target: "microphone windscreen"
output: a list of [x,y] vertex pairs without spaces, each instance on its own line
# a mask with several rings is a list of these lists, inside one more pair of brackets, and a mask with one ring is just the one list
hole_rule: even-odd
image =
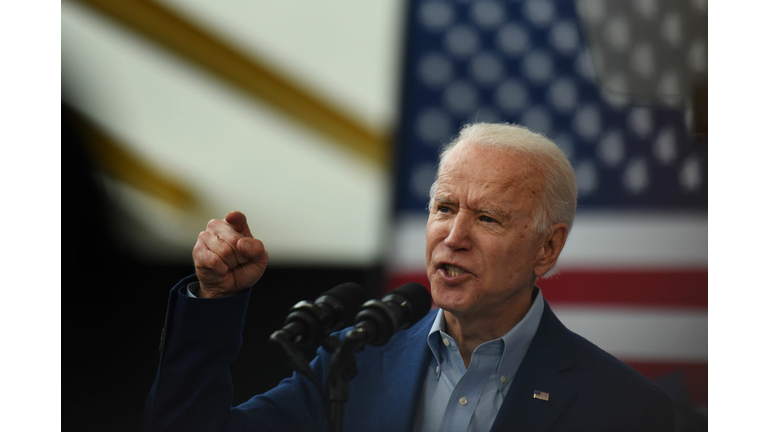
[[391,295],[396,293],[407,299],[411,305],[411,317],[409,317],[410,324],[417,322],[427,314],[431,308],[432,304],[432,298],[430,292],[421,284],[414,282],[410,282],[403,285],[390,293]]
[[345,325],[352,325],[355,316],[363,303],[367,298],[365,289],[359,284],[352,282],[348,282],[337,286],[326,292],[324,295],[333,297],[341,306],[343,312]]

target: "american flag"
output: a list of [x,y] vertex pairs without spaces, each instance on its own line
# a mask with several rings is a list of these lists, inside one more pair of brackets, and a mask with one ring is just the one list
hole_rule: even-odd
[[390,288],[412,280],[428,285],[424,267],[427,192],[435,177],[438,149],[456,134],[463,123],[479,121],[520,123],[553,139],[569,157],[578,177],[579,203],[574,227],[558,264],[559,274],[538,284],[563,323],[665,387],[677,401],[707,407],[707,140],[693,133],[690,95],[695,79],[706,73],[706,2],[612,2],[593,0],[579,2],[482,0],[464,1],[413,0],[409,3],[401,113],[396,162],[395,229],[392,242]]

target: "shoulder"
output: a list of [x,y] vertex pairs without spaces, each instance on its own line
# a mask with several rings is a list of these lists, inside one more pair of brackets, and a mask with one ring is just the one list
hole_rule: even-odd
[[576,404],[585,412],[592,410],[605,411],[604,416],[610,417],[615,424],[633,425],[641,430],[666,430],[674,424],[674,409],[671,397],[660,387],[622,361],[581,336],[565,328],[565,338],[573,355],[573,362],[571,367],[562,373],[576,390]]
[[617,358],[583,337],[565,327],[555,315],[547,303],[536,335],[537,343],[536,357],[549,357],[549,361],[558,369],[581,387],[587,384],[590,388],[603,386],[620,387],[636,390],[656,391],[661,389],[641,374]]
[[658,392],[663,392],[657,385],[628,365],[580,335],[566,329],[569,347],[574,354],[575,361],[572,370],[566,371],[573,379],[588,380],[591,385],[601,384],[639,391]]

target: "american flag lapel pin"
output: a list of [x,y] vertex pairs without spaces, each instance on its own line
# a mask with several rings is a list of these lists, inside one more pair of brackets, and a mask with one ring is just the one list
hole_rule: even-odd
[[533,398],[545,401],[549,401],[549,393],[538,390],[534,390],[533,394]]

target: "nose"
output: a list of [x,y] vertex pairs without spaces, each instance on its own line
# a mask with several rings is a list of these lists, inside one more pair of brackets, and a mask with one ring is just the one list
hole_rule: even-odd
[[459,211],[459,213],[451,220],[448,234],[444,241],[445,245],[454,250],[467,250],[471,249],[471,229],[472,217],[465,211]]

